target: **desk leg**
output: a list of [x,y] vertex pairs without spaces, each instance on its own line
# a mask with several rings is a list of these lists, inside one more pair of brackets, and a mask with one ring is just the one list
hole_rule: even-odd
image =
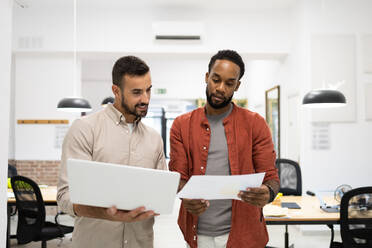
[[331,229],[331,237],[330,246],[331,248],[334,240],[334,226],[332,224],[328,224],[330,225],[326,225]]
[[285,248],[289,248],[289,238],[288,229],[288,225],[285,225]]
[[285,225],[285,248],[294,248],[294,244],[290,245],[289,244],[289,236],[288,229],[288,225]]

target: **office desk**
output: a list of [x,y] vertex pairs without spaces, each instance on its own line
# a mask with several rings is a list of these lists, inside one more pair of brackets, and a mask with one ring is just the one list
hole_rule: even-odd
[[[57,192],[57,187],[55,186],[51,186],[44,188],[40,188],[41,193],[43,198],[43,200],[46,206],[56,206],[57,204],[56,198]],[[14,198],[8,198],[7,205],[7,246],[5,247],[9,248],[10,246],[10,238],[15,238],[15,236],[11,236],[10,233],[11,233],[10,220],[11,207],[16,205],[16,199]],[[8,188],[8,192],[12,192],[12,190]]]
[[[283,217],[273,217],[265,216],[266,224],[271,225],[286,225],[285,240],[285,248],[289,247],[288,236],[288,232],[287,225],[320,225],[318,224],[327,225],[331,230],[331,240],[333,240],[334,235],[333,224],[340,224],[340,217],[339,213],[328,213],[320,209],[320,204],[318,199],[314,196],[281,196],[281,202],[296,202],[302,209],[289,209],[287,216]],[[328,196],[330,197],[324,197],[324,201],[328,204],[333,205],[337,204],[333,198],[334,197]]]

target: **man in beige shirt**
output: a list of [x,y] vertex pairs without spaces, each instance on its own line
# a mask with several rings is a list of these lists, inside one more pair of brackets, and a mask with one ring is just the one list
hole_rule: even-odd
[[[75,222],[72,240],[73,247],[102,248],[102,247],[119,248],[153,247],[153,226],[155,213],[142,207],[129,211],[117,210],[114,206],[110,208],[104,208],[73,204],[70,200],[67,176],[66,161],[70,158],[81,159],[166,170],[166,164],[163,149],[163,143],[159,134],[153,129],[143,124],[141,118],[146,116],[151,93],[151,80],[149,68],[141,59],[133,56],[126,56],[118,60],[113,67],[112,76],[113,81],[112,90],[115,96],[115,101],[113,105],[109,104],[105,109],[75,121],[70,128],[64,140],[62,151],[61,168],[58,186],[57,201],[61,210],[75,217]],[[118,195],[117,197],[126,197]]]

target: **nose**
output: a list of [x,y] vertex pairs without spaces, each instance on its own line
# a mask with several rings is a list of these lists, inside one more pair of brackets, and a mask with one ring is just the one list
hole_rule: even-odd
[[222,81],[222,83],[218,84],[216,88],[216,91],[220,93],[220,94],[224,94],[225,92],[225,85]]
[[150,92],[146,92],[146,90],[141,96],[141,103],[148,104],[149,104],[150,96],[151,98],[151,94]]

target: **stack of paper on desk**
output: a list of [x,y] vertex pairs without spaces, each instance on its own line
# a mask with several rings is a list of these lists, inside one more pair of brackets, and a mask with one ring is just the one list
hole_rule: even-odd
[[237,195],[238,195],[239,191],[244,190],[248,187],[260,187],[262,183],[265,173],[257,173],[255,174],[240,175],[220,176],[192,176],[187,183],[183,188],[177,195],[179,198],[198,199],[212,200],[217,199],[233,199],[240,200]]
[[288,213],[288,208],[283,208],[275,205],[269,204],[265,206],[264,205],[263,212],[264,216],[271,217],[282,217],[287,215]]

